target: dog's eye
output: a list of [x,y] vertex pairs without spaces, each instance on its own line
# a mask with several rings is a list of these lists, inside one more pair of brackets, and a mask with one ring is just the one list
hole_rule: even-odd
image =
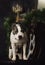
[[15,29],[15,33],[19,32],[18,31],[17,26]]
[[15,28],[13,31],[13,33],[14,35],[18,33],[18,29]]
[[23,29],[20,31],[24,33],[24,30]]
[[14,31],[13,32],[14,35],[18,33],[18,30]]
[[18,30],[17,28],[15,31],[15,34],[17,34]]
[[13,35],[15,35],[15,32],[13,32]]

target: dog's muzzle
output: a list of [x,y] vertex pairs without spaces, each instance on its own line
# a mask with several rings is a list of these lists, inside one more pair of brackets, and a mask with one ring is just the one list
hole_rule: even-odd
[[20,35],[18,37],[20,41],[22,38],[22,36]]

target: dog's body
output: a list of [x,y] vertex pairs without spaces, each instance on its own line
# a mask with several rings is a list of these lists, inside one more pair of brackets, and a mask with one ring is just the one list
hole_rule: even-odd
[[[26,50],[28,39],[28,37],[26,31],[22,25],[20,27],[20,24],[15,24],[15,22],[12,26],[12,30],[10,36],[10,40],[12,49],[11,47],[11,50],[9,46],[9,58],[12,60],[16,60],[16,55],[18,55],[20,60],[21,58],[22,60],[22,55],[21,54],[17,54],[17,53],[16,49],[17,51],[16,47],[18,47],[19,45],[19,47],[23,46],[23,59],[26,60],[30,57],[28,56],[33,53],[35,47],[35,43],[33,43],[35,41],[35,36],[33,36],[32,40],[31,40],[30,40],[29,44],[30,48],[29,46],[29,52],[26,58]],[[30,43],[32,44],[33,48],[31,51],[30,46],[31,48]],[[31,41],[32,41],[33,41],[32,43]],[[30,35],[29,34],[29,36],[30,36]],[[31,34],[31,36],[32,36],[32,35]],[[12,56],[12,57],[11,58],[11,56]]]
[[[16,47],[16,46],[25,45],[27,42],[27,36],[25,31],[23,31],[25,30],[20,28],[22,27],[18,24],[15,25],[15,22],[12,26],[12,30],[10,36],[10,40],[12,49],[12,53],[13,57],[12,60],[16,60],[16,52],[15,54],[16,50],[15,51]],[[11,56],[9,55],[10,60],[11,58]]]

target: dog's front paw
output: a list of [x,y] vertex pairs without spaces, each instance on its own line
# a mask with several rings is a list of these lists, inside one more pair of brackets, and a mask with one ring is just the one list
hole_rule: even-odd
[[12,58],[12,61],[15,61],[16,59],[17,58]]
[[29,59],[24,57],[23,60],[27,60]]

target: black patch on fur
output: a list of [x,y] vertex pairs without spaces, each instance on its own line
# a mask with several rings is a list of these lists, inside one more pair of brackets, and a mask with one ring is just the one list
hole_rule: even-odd
[[18,30],[15,23],[13,23],[12,26],[13,33],[14,35],[18,33]]

